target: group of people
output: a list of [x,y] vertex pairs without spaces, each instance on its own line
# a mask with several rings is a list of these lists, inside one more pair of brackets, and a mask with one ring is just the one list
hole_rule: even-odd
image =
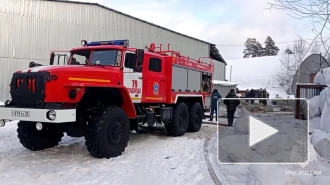
[[[246,98],[252,98],[256,98],[256,94],[254,89],[248,90],[250,89],[247,89],[245,95]],[[252,105],[254,102],[254,100],[252,99],[251,100],[247,100],[248,103],[250,101]]]
[[[252,90],[247,89],[245,94],[245,98],[264,98],[261,100],[259,100],[259,102],[265,104],[263,105],[267,105],[267,100],[265,99],[269,98],[269,94],[266,89],[261,89],[257,90],[251,89]],[[252,104],[254,103],[254,99],[249,99],[251,100],[246,100],[246,101],[251,103]]]
[[[222,102],[226,105],[227,111],[228,126],[232,126],[233,124],[234,119],[234,115],[236,111],[236,108],[240,103],[239,99],[238,101],[238,96],[236,96],[236,93],[234,89],[231,89],[229,93],[226,96],[224,101]],[[218,104],[218,100],[222,98],[222,97],[218,91],[216,90],[218,89],[214,89],[212,93],[211,104],[211,110],[210,117],[210,121],[214,121],[213,120],[214,113],[216,116],[215,118],[217,122],[218,114],[217,116]]]
[[[233,124],[234,119],[234,115],[236,111],[237,106],[240,104],[240,100],[238,98],[234,89],[231,89],[229,93],[226,96],[223,102],[226,106],[227,112],[228,126],[232,126]],[[261,98],[263,99],[258,102],[265,104],[263,105],[267,105],[267,100],[269,97],[269,93],[265,90],[267,89],[261,89],[257,90],[251,89],[252,90],[247,89],[246,91],[245,98],[252,98],[245,101],[252,103],[250,104],[253,104],[255,100],[253,98]],[[212,93],[211,104],[210,121],[213,121],[214,114],[216,115],[215,120],[217,121],[218,116],[217,113],[218,107],[218,103],[219,99],[222,99],[222,97],[218,91],[217,89],[214,89]]]

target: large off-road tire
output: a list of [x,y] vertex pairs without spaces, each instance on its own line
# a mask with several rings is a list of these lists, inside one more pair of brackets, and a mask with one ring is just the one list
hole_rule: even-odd
[[87,149],[91,155],[97,158],[107,158],[116,157],[122,154],[127,146],[129,140],[130,128],[130,122],[126,112],[122,109],[116,106],[110,106],[99,110],[88,124],[86,136],[85,135]]
[[26,148],[32,151],[37,151],[46,149],[54,147],[58,145],[61,140],[63,136],[63,132],[55,132],[52,129],[51,125],[44,123],[43,125],[43,129],[41,130],[40,131],[36,129],[36,122],[31,122],[21,121],[19,122],[18,123],[18,128],[17,130],[20,143]]
[[183,102],[181,102],[174,108],[173,113],[173,117],[171,122],[165,123],[166,134],[170,136],[181,136],[185,134],[187,130],[189,122],[189,114],[187,105]]
[[192,103],[189,107],[189,122],[187,131],[190,132],[198,132],[200,130],[202,123],[203,118],[204,116],[203,109],[200,103],[198,102],[194,102],[196,103]]

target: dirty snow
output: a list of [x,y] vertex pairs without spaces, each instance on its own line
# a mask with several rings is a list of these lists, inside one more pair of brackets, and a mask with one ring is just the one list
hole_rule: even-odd
[[[232,75],[230,72],[226,73],[226,79],[231,79],[233,82],[238,83],[237,87],[239,90],[254,89],[266,88],[270,95],[270,98],[276,97],[277,93],[281,97],[288,97],[287,93],[283,89],[279,87],[278,83],[274,79],[274,75],[276,75],[276,69],[280,68],[282,65],[280,61],[280,55],[276,56],[271,56],[251,58],[240,59],[226,60],[227,64],[227,72],[232,65]],[[231,74],[231,78],[230,77]]]
[[[217,140],[215,135],[210,141],[208,150],[211,151],[209,155],[211,163],[218,178],[223,184],[238,185],[289,185],[297,184],[315,185],[313,184],[321,185],[325,185],[329,184],[330,178],[330,165],[328,161],[318,155],[315,151],[311,142],[310,145],[310,153],[314,154],[314,159],[312,154],[309,163],[306,165],[288,165],[282,164],[274,165],[251,164],[251,165],[246,164],[232,165],[225,165],[217,163]],[[220,137],[221,147],[223,147],[225,143],[229,143],[239,145],[242,143],[240,139],[242,135],[235,133],[236,128],[232,127],[233,128],[228,128],[221,132],[219,136]],[[289,175],[285,174],[289,171],[302,172],[313,172],[317,175]],[[284,115],[279,119],[278,124],[283,124],[283,122],[288,122],[292,121],[292,116]],[[237,121],[235,124],[243,124],[245,123]],[[220,152],[220,155],[226,155],[225,152]],[[246,115],[241,117],[244,119]],[[290,130],[289,126],[286,130]],[[282,148],[277,150],[283,150]]]
[[[140,134],[132,134],[129,145],[124,154],[116,158],[108,159],[97,159],[90,156],[85,147],[83,138],[73,138],[65,136],[59,146],[44,151],[36,152],[32,152],[24,148],[19,142],[17,138],[16,127],[17,129],[17,120],[0,129],[0,184],[15,184],[34,185],[38,184],[42,185],[53,184],[87,185],[133,184],[137,185],[154,184],[162,184],[166,185],[171,184],[214,184],[208,172],[206,162],[204,156],[204,142],[203,135],[205,127],[198,133],[187,133],[187,137],[176,137],[176,138],[165,136],[156,132]],[[209,128],[208,134],[214,133],[216,128]]]
[[[210,116],[210,112],[206,112],[205,115],[209,117],[207,119],[203,119],[203,123],[207,123],[218,124],[226,126],[228,125],[227,116],[227,111],[225,107],[226,106],[219,106],[218,112],[219,116],[218,114],[218,119],[216,122],[215,116],[216,116],[214,113],[213,119],[211,122],[209,116]],[[239,115],[240,111],[240,109],[237,109],[237,111],[235,113],[234,118],[234,122]]]

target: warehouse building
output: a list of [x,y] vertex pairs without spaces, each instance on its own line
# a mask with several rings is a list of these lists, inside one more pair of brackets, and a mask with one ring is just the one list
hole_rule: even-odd
[[45,0],[0,0],[0,65],[1,71],[0,88],[0,101],[10,99],[9,93],[9,85],[12,74],[16,70],[28,67],[29,62],[33,61],[44,64],[48,64],[51,50],[67,50],[79,46],[82,39],[90,41],[100,40],[129,39],[129,43],[131,47],[143,48],[153,42],[158,45],[163,44],[165,48],[169,42],[171,45],[171,49],[180,51],[183,55],[197,59],[200,57],[210,57],[216,60],[215,65],[215,74],[214,79],[219,80],[225,80],[225,62],[216,48],[214,44],[184,35],[168,29],[125,14],[99,4],[82,2]]

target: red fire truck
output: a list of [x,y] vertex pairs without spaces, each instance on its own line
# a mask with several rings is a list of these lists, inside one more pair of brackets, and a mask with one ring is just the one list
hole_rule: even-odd
[[164,125],[167,135],[174,136],[183,136],[187,131],[196,132],[200,130],[204,113],[204,108],[209,102],[205,101],[206,96],[210,95],[212,88],[211,84],[213,71],[212,61],[206,63],[183,56],[179,52],[170,50],[170,44],[165,51],[160,44],[159,48],[152,44],[146,50],[142,49],[130,48],[128,40],[121,40],[89,42],[82,40],[82,47],[71,49],[67,65],[54,65],[55,52],[51,52],[50,65],[44,66],[32,62],[30,68],[17,71],[13,75],[10,87],[11,100],[7,100],[4,106],[0,106],[0,127],[10,120],[18,120],[18,137],[22,145],[28,149],[34,151],[43,150],[58,145],[64,133],[72,137],[85,137],[87,148],[91,155],[98,158],[106,158],[115,157],[122,154],[128,143],[130,130],[137,130],[140,123],[153,127],[157,122]]

